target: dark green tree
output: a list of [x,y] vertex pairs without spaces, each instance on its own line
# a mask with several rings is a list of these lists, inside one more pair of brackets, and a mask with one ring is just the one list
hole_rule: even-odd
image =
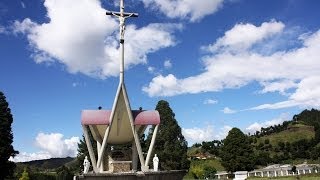
[[[154,148],[154,153],[157,154],[160,160],[160,168],[164,170],[174,170],[189,169],[190,162],[187,158],[187,142],[182,134],[180,125],[179,126],[174,113],[170,107],[167,101],[162,100],[157,103],[156,110],[159,112],[161,121],[160,124]],[[149,147],[150,142],[153,130],[151,128],[149,134],[147,138],[147,147]]]
[[13,136],[11,126],[13,119],[9,105],[4,95],[0,90],[0,173],[0,179],[4,179],[4,178],[12,176],[14,171],[15,165],[13,162],[9,161],[9,157],[14,157],[18,152],[19,151],[15,151],[12,145],[13,140]]
[[19,180],[29,180],[30,178],[29,177],[29,173],[27,172],[27,168],[24,168],[24,170],[21,177],[20,176]]
[[[86,155],[90,160],[89,152],[87,148],[87,147],[84,136],[82,136],[82,138],[78,144],[78,148],[77,161],[78,166],[74,168],[75,171],[79,173],[80,173],[84,170],[83,163]],[[95,155],[97,159],[96,147],[97,149],[97,143],[94,139],[90,131],[88,131],[92,146],[93,146],[93,150],[95,154]],[[92,165],[91,168],[90,166],[91,170],[92,170]]]
[[57,180],[71,180],[73,179],[73,175],[69,169],[65,166],[64,165],[60,167],[57,169]]
[[253,148],[249,141],[247,136],[239,129],[238,128],[234,128],[229,131],[228,135],[224,141],[222,142],[224,143],[222,147],[221,146],[221,151],[220,153],[222,164],[228,172],[242,171],[248,171],[253,170],[254,166],[254,157]]
[[204,176],[203,174],[204,178],[211,179],[215,179],[215,175],[217,171],[214,167],[206,165],[204,168]]

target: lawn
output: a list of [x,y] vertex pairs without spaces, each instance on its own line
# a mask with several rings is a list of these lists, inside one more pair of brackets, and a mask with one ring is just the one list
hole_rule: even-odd
[[311,175],[301,176],[281,177],[265,178],[260,178],[256,177],[252,178],[248,178],[248,180],[277,180],[275,179],[280,180],[319,180],[320,178],[320,174],[316,174],[318,175]]

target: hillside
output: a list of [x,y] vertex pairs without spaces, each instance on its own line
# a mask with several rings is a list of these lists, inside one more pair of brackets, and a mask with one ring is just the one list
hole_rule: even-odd
[[42,160],[38,160],[26,162],[17,163],[17,165],[22,165],[26,166],[26,165],[30,167],[31,168],[44,169],[55,169],[68,163],[73,161],[76,158],[67,157],[65,158],[54,158]]
[[286,142],[292,143],[305,139],[310,140],[314,138],[315,136],[314,126],[310,126],[297,122],[299,123],[289,125],[287,129],[279,132],[278,133],[274,133],[257,138],[257,144],[262,143],[263,143],[267,140],[269,140],[269,141],[272,146],[276,146],[281,142],[287,143]]

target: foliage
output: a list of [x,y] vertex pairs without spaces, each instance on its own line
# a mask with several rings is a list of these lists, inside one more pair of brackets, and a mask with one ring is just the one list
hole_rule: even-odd
[[[159,112],[161,121],[159,127],[155,145],[154,148],[154,153],[157,154],[160,160],[160,168],[166,170],[172,170],[189,169],[190,162],[187,158],[187,142],[181,132],[181,128],[178,124],[177,120],[175,119],[175,115],[170,107],[168,102],[162,100],[157,103],[156,110]],[[149,146],[151,139],[152,133],[154,129],[152,128],[149,133],[147,139],[147,146]]]
[[215,175],[217,171],[214,167],[209,166],[205,166],[204,169],[204,175],[203,176],[204,178],[213,179],[215,178]]
[[25,167],[21,177],[20,176],[19,180],[29,180],[30,178],[29,177],[29,173],[28,173],[26,168]]
[[12,176],[14,171],[15,165],[14,163],[8,160],[10,157],[14,157],[18,152],[19,151],[15,151],[12,145],[13,141],[13,136],[11,126],[13,119],[9,105],[4,95],[0,90],[0,173],[0,179],[5,179],[3,178]]
[[61,166],[61,167],[57,169],[57,180],[71,180],[73,179],[73,175],[69,169],[65,166]]
[[219,161],[215,159],[211,159],[209,160],[192,160],[190,166],[190,167],[187,178],[188,177],[194,179],[203,179],[205,178],[214,179],[215,173],[216,175],[217,170],[224,170]]
[[[77,166],[75,172],[81,173],[84,168],[83,166],[83,162],[85,158],[85,156],[90,157],[89,154],[85,140],[84,136],[82,136],[82,138],[78,144],[77,164]],[[93,146],[93,150],[95,154],[96,158],[97,158],[97,143],[94,139],[91,133],[91,131],[88,131],[88,132],[92,146]],[[90,166],[91,170],[92,170],[92,165],[91,168]]]
[[253,170],[254,166],[254,157],[253,148],[249,141],[249,138],[245,135],[243,133],[240,129],[236,128],[234,128],[229,131],[228,135],[223,142],[224,143],[222,147],[221,148],[220,156],[222,161],[222,165],[224,166],[226,170],[230,172],[241,171],[248,171]]

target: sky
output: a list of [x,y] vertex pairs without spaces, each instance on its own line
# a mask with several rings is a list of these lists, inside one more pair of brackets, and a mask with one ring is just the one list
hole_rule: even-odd
[[[245,134],[253,133],[261,128],[281,123],[304,110],[320,107],[320,1],[316,0],[200,0],[125,0],[125,11],[139,13],[139,17],[126,19],[125,44],[125,81],[132,109],[155,109],[158,100],[168,101],[189,145],[198,142],[224,139],[231,127],[239,127]],[[14,138],[13,147],[20,152],[12,161],[25,161],[57,157],[75,156],[77,152],[77,144],[82,137],[82,131],[80,121],[81,109],[97,109],[100,105],[104,109],[111,109],[119,80],[119,23],[116,18],[104,15],[106,10],[119,11],[119,0],[1,0],[0,7],[0,91],[4,92],[14,117],[12,127]]]

